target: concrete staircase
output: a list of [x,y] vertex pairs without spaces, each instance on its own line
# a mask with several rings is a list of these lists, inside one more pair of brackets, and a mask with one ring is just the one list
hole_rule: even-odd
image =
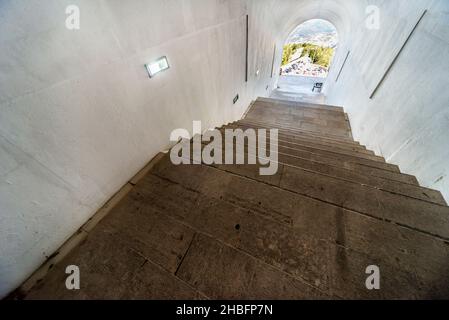
[[[279,170],[274,176],[259,176],[259,165],[172,165],[168,155],[162,156],[149,173],[136,183],[126,197],[90,232],[86,240],[49,271],[47,276],[24,296],[29,299],[51,298],[72,299],[86,298],[169,299],[326,299],[331,298],[356,299],[449,298],[449,209],[440,193],[420,186],[415,177],[401,173],[397,166],[386,163],[384,159],[353,140],[348,119],[342,108],[259,98],[251,107],[244,119],[220,128],[279,128],[278,154]],[[65,288],[66,265],[78,265],[81,272],[81,290],[70,291]],[[367,277],[366,268],[372,265],[380,267],[380,290],[367,290],[365,283]],[[258,152],[245,145],[245,154]]]

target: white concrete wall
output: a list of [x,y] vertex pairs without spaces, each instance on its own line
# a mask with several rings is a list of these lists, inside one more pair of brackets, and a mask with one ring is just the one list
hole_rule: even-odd
[[[352,52],[339,81],[330,92],[330,103],[343,105],[349,114],[355,138],[386,158],[388,162],[398,164],[402,171],[416,176],[422,185],[441,191],[449,201],[449,93],[449,44],[449,1],[442,0],[438,1],[397,1],[381,1],[381,30],[370,31],[363,27],[363,9],[357,23],[360,27],[353,35],[347,46]],[[368,98],[419,18],[425,8],[429,11],[416,30],[373,99]]]
[[[448,4],[445,0],[97,0],[0,0],[0,296],[4,296],[23,281],[109,198],[158,152],[168,147],[168,137],[172,129],[180,127],[190,128],[192,120],[202,120],[205,128],[223,124],[240,117],[254,97],[268,95],[278,77],[271,78],[271,63],[275,43],[277,50],[275,75],[280,64],[282,46],[289,33],[300,23],[313,18],[327,19],[339,29],[340,45],[326,88],[330,103],[343,105],[349,113],[355,137],[401,167],[403,171],[416,175],[424,185],[441,190],[449,199],[448,120],[449,85]],[[428,14],[373,100],[369,100],[369,95],[424,7],[430,9]],[[381,7],[381,30],[370,31],[364,27],[365,9],[370,3]],[[148,78],[143,65],[163,55],[168,57],[171,68],[153,79]],[[77,4],[81,10],[81,31],[70,31],[65,28],[65,9],[68,4]],[[250,41],[249,82],[245,84],[245,16],[248,12],[250,16]],[[333,80],[348,49],[351,55],[338,83]],[[241,96],[239,102],[232,106],[232,100],[237,93]]]
[[[339,47],[325,88],[328,98],[328,103],[343,106],[349,114],[355,138],[386,158],[391,163],[398,164],[402,171],[416,176],[422,185],[441,191],[449,201],[449,89],[449,54],[449,1],[444,0],[262,0],[258,3],[271,13],[273,22],[267,28],[277,30],[277,43],[281,47],[288,34],[299,24],[309,19],[320,18],[328,20],[337,27],[340,39]],[[370,100],[371,94],[425,9],[429,10],[375,96]],[[366,8],[370,5],[376,5],[380,10],[380,30],[370,30],[366,28]],[[351,53],[338,82],[334,81],[349,49]],[[278,49],[277,68],[280,64],[282,49]]]
[[[273,40],[263,51],[266,34],[257,35],[257,20],[252,21],[250,82],[245,83],[245,15],[257,9],[240,0],[107,0],[0,0],[0,297],[17,287],[29,275],[156,154],[169,146],[169,133],[176,128],[191,128],[193,120],[202,120],[205,129],[239,119],[253,98],[266,92],[266,87],[272,80],[263,62],[271,56]],[[143,65],[163,55],[168,57],[171,69],[150,80]],[[81,30],[67,31],[65,9],[68,4],[77,4],[81,11]],[[232,102],[237,93],[241,98],[235,106]],[[260,68],[259,77],[255,76],[256,68]]]

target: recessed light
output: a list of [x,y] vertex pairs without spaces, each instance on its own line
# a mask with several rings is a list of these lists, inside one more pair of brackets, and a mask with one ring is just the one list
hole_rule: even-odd
[[169,67],[169,66],[167,58],[165,57],[166,56],[162,57],[153,62],[146,64],[145,66],[147,70],[150,77],[151,78],[152,78],[157,74],[170,68]]

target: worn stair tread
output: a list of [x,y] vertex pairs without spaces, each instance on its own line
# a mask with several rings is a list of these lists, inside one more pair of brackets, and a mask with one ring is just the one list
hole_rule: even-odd
[[[417,186],[419,185],[416,177],[398,172],[399,170],[395,167],[391,167],[390,170],[386,170],[384,166],[380,167],[376,162],[367,162],[362,159],[358,161],[354,158],[349,158],[335,157],[296,148],[291,148],[281,145],[275,145],[274,143],[273,147],[277,148],[278,157],[283,157],[283,161],[287,164],[295,166],[305,160],[321,163],[342,169],[351,170],[358,173],[400,182]],[[238,146],[246,151],[247,151],[247,142],[243,143],[236,141]],[[268,145],[262,151],[268,156],[270,151],[265,149],[270,146]],[[257,149],[252,151],[251,154],[257,155]],[[222,145],[225,146],[225,140],[222,136]],[[208,144],[208,141],[200,141],[204,144]]]
[[321,133],[316,131],[312,131],[295,127],[288,127],[272,121],[263,121],[252,119],[245,118],[239,121],[243,123],[253,123],[257,124],[258,123],[263,125],[269,128],[278,129],[286,131],[291,131],[289,132],[294,133],[300,134],[302,133],[316,136],[324,138],[331,139],[338,141],[349,142],[353,142],[353,139],[347,135],[336,135],[329,133]]
[[[282,135],[278,135],[279,146],[283,144],[287,146],[291,145],[291,149],[295,147],[295,145],[300,146],[304,146],[339,153],[359,156],[360,155],[368,159],[372,159],[376,161],[385,162],[385,158],[377,156],[372,151],[360,148],[352,147],[347,147],[334,144],[335,145],[331,145],[323,143],[319,143],[304,139],[299,138],[295,139],[290,139]],[[249,128],[238,125],[228,125],[219,129],[241,129],[244,131]],[[267,133],[267,137],[269,137],[269,133]]]
[[315,112],[299,110],[286,110],[283,108],[267,106],[255,103],[244,117],[259,120],[276,119],[277,122],[281,122],[286,126],[291,126],[300,129],[301,122],[305,123],[326,129],[330,129],[346,131],[350,130],[350,126],[345,114],[336,116],[332,115]]
[[[346,282],[340,281],[341,275],[332,275],[332,271],[339,267],[338,255],[343,254],[357,266],[359,262],[374,259],[386,268],[391,268],[393,281],[406,281],[407,285],[392,282],[388,297],[399,297],[407,294],[407,290],[417,285],[414,274],[420,270],[420,277],[434,278],[431,269],[444,266],[449,253],[449,249],[445,243],[439,240],[409,229],[320,202],[249,180],[231,176],[224,173],[211,170],[208,174],[215,174],[218,183],[209,188],[193,181],[177,183],[157,176],[148,176],[138,189],[141,197],[146,200],[145,205],[156,207],[179,219],[199,232],[209,234],[215,238],[287,273],[297,279],[305,281],[327,293],[332,293],[341,297],[354,297],[354,291],[362,296],[366,295],[366,290],[354,290],[358,272],[344,274],[350,279],[350,291]],[[291,224],[273,220],[264,214],[271,210],[281,211],[291,219]],[[241,193],[242,189],[256,189],[261,197],[245,198],[246,193]],[[287,199],[303,210],[292,210],[293,207],[279,203],[276,198]],[[417,248],[412,252],[405,252],[399,248],[409,245]],[[429,269],[429,246],[434,248]],[[165,204],[175,202],[171,210],[165,210]],[[439,285],[440,296],[445,289],[446,282]],[[173,200],[169,194],[182,195]],[[341,247],[352,252],[340,252]],[[269,205],[266,212],[260,210]],[[320,216],[316,216],[316,211],[321,212]],[[384,250],[385,246],[389,247],[390,251]],[[262,237],[264,241],[258,241]]]
[[[198,174],[197,167],[183,167],[183,171],[194,169],[193,180],[175,173],[181,184],[162,179],[152,173],[140,181],[133,192],[97,227],[95,233],[63,263],[95,267],[111,259],[117,263],[126,259],[126,266],[134,261],[134,267],[125,276],[123,267],[113,269],[99,278],[89,271],[82,282],[89,287],[98,287],[102,285],[98,280],[114,285],[115,290],[90,290],[88,298],[172,298],[189,299],[208,298],[309,299],[333,297],[354,299],[359,298],[409,298],[444,297],[447,282],[435,276],[440,268],[444,267],[448,254],[448,246],[439,240],[411,230],[259,183],[217,171],[202,184],[197,177],[207,179],[207,174]],[[66,277],[62,267],[56,267],[41,286],[34,289],[29,298],[69,299],[84,298],[75,291],[68,291],[63,284]],[[366,291],[364,285],[365,274],[361,271],[374,262],[382,268],[384,291]],[[177,261],[182,260],[173,275],[174,265],[154,254],[146,257],[152,250],[167,247],[162,253],[171,253],[167,249],[173,247],[173,253],[180,252]],[[290,225],[266,217],[259,211],[268,205],[267,211],[280,211],[291,217]],[[256,190],[263,203],[257,204],[258,198],[241,199],[249,194],[240,188]],[[160,224],[165,232],[158,233],[159,228],[148,228],[148,221]],[[416,250],[406,253],[399,248],[415,245]],[[297,205],[293,207],[273,199],[284,199]],[[108,246],[98,255],[98,244]],[[245,203],[247,209],[231,202]],[[133,223],[137,213],[141,220]],[[188,250],[181,244],[190,242]],[[188,230],[189,237],[181,237]],[[432,248],[430,261],[428,250]]]
[[308,117],[302,115],[282,112],[263,107],[259,107],[255,104],[245,116],[245,119],[254,120],[256,121],[261,120],[266,121],[267,118],[278,123],[282,123],[283,126],[288,127],[292,127],[298,129],[322,132],[326,134],[332,134],[338,136],[345,136],[350,134],[350,128],[348,122],[344,118],[341,120],[330,120]]
[[[328,154],[338,156],[345,156],[359,158],[364,160],[368,160],[381,163],[386,165],[385,159],[381,157],[374,155],[366,153],[366,151],[362,152],[349,150],[342,148],[322,145],[309,143],[304,141],[296,141],[292,142],[283,140],[282,138],[278,138],[275,144],[277,145],[284,146],[291,149],[295,149],[306,150],[318,153]],[[267,134],[267,143],[270,143],[269,134]],[[224,136],[224,128],[220,130]]]
[[345,160],[337,159],[306,151],[291,149],[280,146],[278,148],[278,153],[283,156],[286,162],[291,165],[295,165],[299,162],[306,160],[321,163],[342,169],[350,170],[361,174],[365,174],[369,176],[377,177],[400,182],[413,185],[418,186],[418,182],[414,176],[407,175],[394,171],[385,170],[383,169]]
[[[337,182],[331,182],[332,178],[324,177],[327,183],[323,190],[321,181],[309,191],[311,181],[322,180],[322,176],[310,172],[292,173],[286,166],[280,180],[280,187],[258,180],[244,176],[222,169],[200,164],[194,165],[175,166],[168,160],[160,162],[153,172],[157,175],[183,185],[189,188],[212,194],[216,192],[222,193],[230,189],[244,199],[235,203],[246,208],[251,203],[256,204],[260,211],[263,204],[269,207],[264,209],[264,214],[268,215],[281,222],[288,223],[292,221],[286,214],[269,208],[273,206],[278,207],[287,207],[294,212],[302,206],[292,206],[290,192],[298,196],[317,201],[320,205],[338,207],[383,221],[397,225],[442,241],[449,239],[449,207],[439,205],[365,187],[357,184],[334,179]],[[275,192],[285,195],[285,201],[280,203],[265,197]],[[251,189],[241,190],[239,186],[242,182],[251,185]],[[227,183],[229,188],[224,190],[221,184],[232,179],[233,183]],[[329,191],[333,188],[338,188],[334,197]],[[319,224],[314,228],[320,228]],[[267,191],[262,192],[261,188]],[[239,170],[239,166],[234,166]]]
[[[143,214],[136,209],[137,204],[129,196],[90,232],[86,241],[73,250],[61,263],[52,268],[46,278],[42,281],[27,295],[25,299],[103,299],[203,299],[208,298],[187,284],[173,274],[172,259],[159,259],[165,255],[170,254],[176,259],[178,254],[183,256],[194,234],[190,228],[162,214]],[[67,290],[65,283],[67,276],[65,267],[73,264],[81,269],[81,290]],[[159,228],[150,228],[151,223],[155,223]],[[151,257],[146,257],[145,253],[151,253]],[[118,227],[120,224],[131,229]],[[132,237],[132,230],[138,233]],[[181,235],[186,237],[180,241]]]
[[303,102],[293,101],[280,99],[276,99],[260,97],[256,99],[256,102],[260,101],[263,102],[267,102],[272,104],[275,105],[279,104],[284,105],[296,107],[300,107],[320,110],[340,113],[344,113],[344,108],[339,106],[326,105]]
[[[364,172],[358,172],[353,169],[328,165],[322,162],[290,156],[286,154],[278,153],[278,163],[292,168],[314,172],[320,174],[331,176],[336,178],[350,181],[394,193],[441,205],[446,205],[444,198],[440,192],[414,184],[410,184],[407,179],[399,179],[405,175],[390,176],[387,178],[380,176],[369,175]],[[245,161],[248,161],[248,152],[256,157],[259,154],[257,149],[249,149],[246,144],[243,149]],[[226,148],[224,144],[222,149],[224,155]],[[203,142],[203,145],[207,145],[209,142]],[[193,160],[193,150],[190,160]],[[224,158],[221,162],[224,163]]]
[[328,136],[332,138],[341,139],[345,139],[351,141],[350,132],[349,128],[333,128],[323,125],[307,122],[302,120],[298,116],[297,119],[293,121],[286,121],[287,118],[291,118],[290,114],[282,117],[278,115],[274,115],[268,112],[261,115],[259,114],[248,113],[242,121],[256,122],[260,122],[277,125],[278,127],[294,131],[306,131],[318,135]]
[[199,234],[195,239],[184,261],[179,270],[178,275],[181,279],[200,290],[213,299],[242,299],[250,297],[257,299],[316,299],[322,299],[327,296],[308,284],[283,273],[271,266],[263,263],[253,257],[224,244],[208,236]]
[[[236,121],[243,123],[245,122],[257,124],[263,124],[271,126],[276,124],[279,129],[283,129],[284,131],[288,131],[292,134],[296,133],[313,135],[328,139],[336,140],[348,143],[356,143],[353,139],[346,136],[342,136],[338,133],[333,134],[332,132],[328,133],[320,133],[305,129],[300,127],[295,123],[288,123],[280,121],[276,116],[262,117],[252,117],[244,116],[246,117]],[[345,134],[350,130],[340,130]]]
[[336,143],[351,146],[355,145],[356,146],[361,146],[359,142],[352,140],[345,140],[330,138],[325,136],[319,135],[304,131],[299,131],[295,132],[290,130],[283,129],[263,122],[254,122],[247,120],[240,120],[232,123],[246,126],[258,128],[273,129],[277,129],[281,133],[287,136],[294,137],[306,137],[308,138],[331,143]]
[[306,152],[340,161],[348,162],[363,165],[369,168],[366,169],[374,168],[390,172],[393,174],[385,173],[394,176],[403,177],[399,179],[408,180],[411,183],[417,184],[416,178],[412,176],[401,174],[397,166],[386,163],[387,162],[376,161],[355,155],[350,155],[343,153],[334,152],[306,146],[298,145],[292,145],[288,143],[279,142],[278,148],[283,149],[283,153],[292,155],[293,156],[297,156],[302,154]]
[[[303,170],[352,182],[401,195],[445,206],[446,203],[440,192],[413,184],[408,183],[407,179],[400,179],[404,175],[392,176],[388,178],[368,175],[365,173],[361,173],[341,167],[330,166],[320,162],[303,159],[279,153],[277,163],[283,166],[298,170]],[[247,174],[249,173],[249,177],[257,177],[259,167],[255,166],[240,166],[242,170],[233,172],[241,172]],[[242,149],[245,163],[248,163],[248,154],[252,154],[255,160],[259,154],[258,149],[249,149],[246,144]],[[199,163],[200,157],[192,146],[190,157],[187,157],[190,163]],[[268,176],[259,178],[263,181],[272,183],[278,186],[278,176]],[[234,152],[234,164],[237,155],[242,153],[236,149]],[[222,152],[223,156],[226,150],[226,145],[223,143]],[[208,143],[203,141],[203,150]],[[235,168],[231,166],[223,165],[224,168]],[[225,164],[224,156],[223,158],[220,163]],[[267,150],[263,150],[262,154],[266,154]],[[218,165],[213,164],[213,166],[222,167]],[[193,156],[197,153],[198,157]],[[250,171],[246,170],[249,167]]]
[[[339,149],[355,152],[364,153],[370,155],[375,155],[374,151],[368,150],[363,146],[352,144],[353,145],[337,143],[338,142],[332,143],[325,141],[308,137],[298,135],[298,136],[287,135],[283,133],[278,131],[278,139],[285,142],[301,144],[302,143],[312,146],[316,145],[317,146],[329,147]],[[232,123],[225,126],[221,127],[227,129],[240,129],[244,131],[251,129],[256,131],[263,128],[241,124],[236,123]]]
[[277,129],[281,131],[286,134],[295,135],[304,135],[316,137],[322,139],[344,143],[351,144],[355,144],[359,143],[347,136],[336,135],[316,132],[299,128],[298,127],[286,126],[279,123],[274,120],[270,121],[263,121],[256,119],[252,119],[246,118],[238,121],[239,124],[243,124],[258,125],[262,127]]
[[[284,125],[285,128],[291,128],[303,130],[313,133],[321,135],[325,135],[345,139],[353,139],[350,130],[346,129],[334,129],[321,126],[314,124],[307,123],[303,121],[297,121],[299,122],[290,123],[286,126]],[[258,121],[259,117],[254,117],[247,115],[245,119],[254,121]],[[277,126],[279,125],[279,122],[272,122]],[[281,122],[285,124],[287,122],[283,121]]]
[[350,130],[348,123],[345,119],[341,120],[333,120],[316,118],[310,117],[306,117],[302,115],[296,115],[287,113],[283,113],[271,110],[265,108],[259,109],[255,107],[249,111],[245,118],[248,119],[253,119],[255,120],[267,118],[275,118],[277,122],[282,122],[286,126],[292,126],[301,129],[304,125],[312,128],[315,130],[324,130],[323,132],[329,131],[331,130],[339,134],[344,133],[348,133]]
[[[353,143],[349,143],[339,142],[334,140],[332,141],[302,134],[301,135],[289,134],[279,129],[278,131],[279,138],[281,138],[285,141],[306,141],[310,143],[315,143],[319,145],[334,146],[350,150],[357,151],[367,151],[374,155],[374,152],[367,150],[365,146],[359,144]],[[262,129],[268,129],[261,126],[252,125],[236,122],[232,122],[223,127],[230,127],[241,128],[242,130],[251,129],[257,130]]]
[[[250,179],[258,183],[262,183],[269,187],[275,187],[279,182],[279,188],[352,211],[386,221],[393,222],[399,225],[445,240],[449,239],[449,207],[439,205],[372,188],[351,182],[302,170],[297,170],[293,173],[286,166],[274,176],[267,177],[258,175],[254,169],[259,167],[246,165],[220,165],[216,167],[207,166],[202,164],[193,165],[175,166],[167,159],[161,162],[155,172],[161,172],[162,167],[164,176],[179,183],[180,179],[188,179],[189,184],[194,182],[208,184],[208,179],[216,179],[216,177],[207,177],[203,174],[211,169],[224,171],[219,175],[224,176],[228,173],[239,176],[243,179]],[[198,177],[194,177],[189,174],[189,170],[197,172]],[[180,177],[173,176],[178,174]]]
[[336,116],[320,112],[290,109],[286,109],[282,107],[274,107],[258,103],[255,103],[246,115],[246,117],[265,119],[276,118],[277,121],[281,120],[287,123],[294,123],[298,124],[302,122],[330,128],[338,130],[349,130],[349,124],[345,114]]

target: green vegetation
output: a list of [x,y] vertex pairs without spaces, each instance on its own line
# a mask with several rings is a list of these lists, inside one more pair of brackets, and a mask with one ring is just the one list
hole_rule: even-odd
[[320,65],[327,68],[330,66],[331,60],[334,54],[334,49],[332,48],[321,47],[319,46],[307,43],[302,44],[289,44],[284,46],[283,56],[282,61],[282,66],[283,66],[289,63],[292,56],[296,53],[298,49],[302,48],[303,50],[301,57],[308,56],[312,61],[312,63]]
[[291,58],[301,46],[301,44],[289,44],[284,46],[282,61],[282,66],[283,66],[289,63]]

